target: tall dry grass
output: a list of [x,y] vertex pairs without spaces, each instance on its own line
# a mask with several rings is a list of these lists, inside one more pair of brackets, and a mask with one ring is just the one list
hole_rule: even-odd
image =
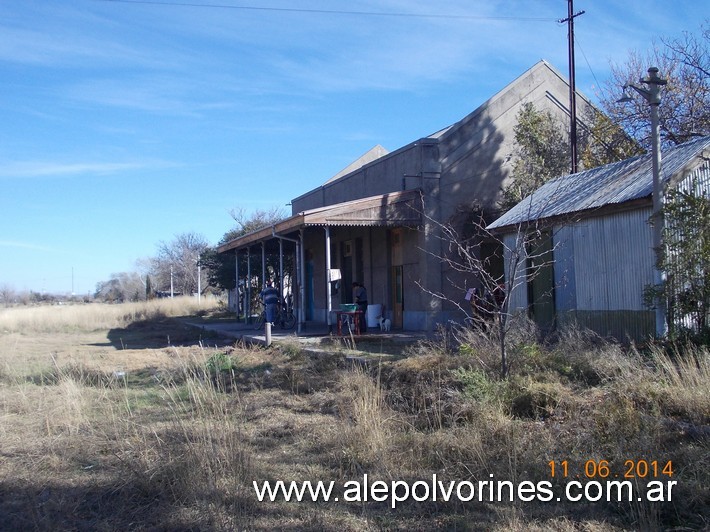
[[[527,329],[512,337],[510,378],[499,378],[496,342],[473,331],[457,331],[456,344],[449,339],[420,345],[399,361],[372,366],[347,364],[342,356],[307,353],[295,342],[268,350],[235,346],[220,351],[199,345],[137,350],[158,353],[169,366],[144,368],[125,377],[78,363],[56,364],[43,380],[11,370],[0,376],[0,479],[9,503],[0,501],[10,527],[17,529],[115,529],[131,527],[165,529],[352,529],[639,530],[699,528],[707,524],[709,492],[710,354],[707,348],[683,348],[672,354],[655,347],[648,352],[629,351],[576,330],[561,335],[555,343],[541,345]],[[251,489],[251,480],[361,480],[364,473],[374,480],[428,480],[434,472],[440,480],[475,482],[492,478],[515,482],[549,480],[549,460],[569,460],[572,471],[581,472],[586,460],[606,460],[617,469],[626,459],[673,460],[677,483],[672,504],[642,502],[578,504],[416,502],[403,503],[394,514],[386,505],[258,504]],[[174,310],[129,309],[102,319],[105,327],[149,316],[184,315],[185,307]],[[67,316],[52,329],[94,327],[77,313],[73,323]],[[19,364],[20,352],[7,363]],[[104,356],[120,358],[125,350]],[[103,314],[104,307],[88,306]]]
[[204,356],[179,368],[176,380],[170,380],[161,385],[162,406],[169,412],[157,429],[155,423],[126,411],[115,416],[112,428],[119,445],[116,455],[124,467],[124,472],[142,491],[161,494],[173,504],[182,504],[199,509],[202,521],[220,529],[234,528],[243,510],[239,502],[248,495],[246,491],[251,474],[250,453],[245,442],[244,429],[244,409],[239,393],[226,393],[223,379],[214,379],[215,375],[206,367]]
[[[586,460],[606,460],[621,476],[627,460],[670,461],[675,465],[674,476],[654,479],[678,481],[673,501],[668,504],[636,500],[618,504],[548,506],[516,503],[497,505],[497,510],[510,510],[502,520],[515,528],[553,513],[592,523],[604,523],[624,529],[660,530],[672,526],[702,527],[710,507],[708,466],[710,431],[710,351],[705,347],[685,346],[670,354],[658,346],[645,353],[629,350],[579,330],[562,332],[554,343],[541,345],[530,335],[522,334],[511,347],[512,372],[508,379],[500,379],[497,366],[498,350],[495,341],[474,331],[457,331],[456,345],[446,338],[439,343],[423,344],[409,351],[409,356],[379,372],[356,371],[344,377],[341,410],[342,455],[346,471],[374,470],[393,478],[425,478],[434,472],[441,478],[477,481],[493,477],[513,481],[549,479],[549,460],[568,460],[574,473],[583,472]],[[648,477],[633,480],[640,494],[644,492]],[[556,522],[545,521],[552,529]]]
[[403,420],[386,402],[383,388],[378,375],[374,378],[361,367],[356,367],[342,374],[339,384],[342,393],[338,395],[341,429],[338,433],[338,444],[341,450],[341,468],[351,474],[364,471],[380,472],[389,478],[392,468],[391,457],[395,454],[396,434],[401,431]]
[[[162,318],[196,315],[216,308],[216,303],[184,298],[117,305],[96,304],[4,309],[0,314],[0,334],[3,338],[0,371],[0,444],[4,458],[0,463],[0,490],[3,494],[4,525],[13,529],[121,529],[134,522],[146,527],[186,527],[234,529],[240,516],[250,457],[243,440],[243,410],[239,394],[224,389],[225,378],[213,378],[218,370],[208,362],[216,355],[229,360],[230,354],[201,346],[122,350],[103,343],[104,331],[144,321],[167,324]],[[63,357],[55,356],[52,339],[61,337]],[[127,356],[133,360],[131,371],[115,371]],[[71,356],[79,347],[66,342],[75,337],[85,355]],[[27,364],[29,345],[37,363]],[[151,366],[162,359],[161,367]]]
[[196,298],[185,296],[169,299],[156,299],[148,301],[116,304],[93,303],[27,307],[17,307],[0,309],[0,334],[16,332],[23,333],[84,332],[124,327],[134,322],[167,317],[188,316],[217,309],[218,304],[214,298],[203,298],[199,304]]
[[[57,366],[40,381],[26,379],[19,375],[6,379],[0,389],[0,444],[7,459],[0,464],[0,477],[11,481],[3,484],[4,489],[14,485],[19,495],[10,503],[10,508],[39,504],[40,511],[12,512],[5,524],[12,528],[65,529],[86,528],[113,529],[124,528],[129,522],[140,522],[143,527],[184,527],[188,522],[199,528],[234,529],[242,516],[250,472],[250,453],[244,439],[244,407],[238,392],[225,393],[224,378],[215,378],[215,369],[208,363],[214,351],[201,347],[172,349],[179,364],[133,386],[126,376],[75,365]],[[34,494],[28,499],[24,491]]]
[[688,421],[700,426],[710,424],[710,350],[706,347],[688,345],[672,354],[658,347],[652,349],[651,354],[656,374],[663,391],[663,401],[669,414],[683,412]]

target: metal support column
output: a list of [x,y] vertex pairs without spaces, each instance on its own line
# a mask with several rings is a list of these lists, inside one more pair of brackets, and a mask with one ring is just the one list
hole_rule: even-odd
[[261,245],[262,253],[261,251],[262,263],[262,271],[261,288],[263,288],[266,284],[266,261],[265,242],[262,242]]
[[279,238],[279,284],[280,296],[283,297],[284,283],[284,273],[283,269],[284,265],[283,256],[283,239]]
[[251,248],[247,247],[247,277],[245,285],[245,323],[249,323],[249,320],[251,312],[251,297],[252,281],[251,270],[250,249]]
[[332,328],[331,315],[332,311],[331,290],[331,253],[330,230],[329,226],[325,226],[325,246],[326,268],[326,279],[327,283],[326,290],[326,296],[327,300],[326,309],[326,321],[329,333],[332,333]]
[[236,310],[236,318],[239,322],[240,301],[239,282],[239,253],[237,248],[235,251],[235,288]]
[[[302,271],[302,261],[303,257],[299,254],[299,241],[300,240],[278,235],[272,227],[272,235],[280,241],[280,256],[283,257],[283,249],[282,244],[284,240],[295,243],[296,279],[299,284],[299,296],[298,298],[299,306],[296,310],[296,315],[298,322],[298,333],[302,332],[302,326],[303,316],[304,316],[302,303],[303,299],[303,285],[301,284],[302,280],[299,273]],[[283,260],[281,257],[280,264],[280,277],[282,284],[284,279],[283,270]],[[293,279],[291,279],[291,287],[293,287]]]
[[301,228],[300,233],[300,241],[297,245],[297,249],[299,278],[299,302],[298,331],[300,334],[305,327],[305,269],[304,232]]

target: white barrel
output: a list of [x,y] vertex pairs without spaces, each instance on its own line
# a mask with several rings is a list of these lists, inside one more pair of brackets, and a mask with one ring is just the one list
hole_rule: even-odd
[[382,304],[369,304],[367,308],[366,319],[368,328],[373,327],[379,327],[379,319],[381,315],[382,311]]

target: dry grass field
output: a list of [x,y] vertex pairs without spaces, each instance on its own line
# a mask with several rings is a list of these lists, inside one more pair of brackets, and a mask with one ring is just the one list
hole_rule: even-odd
[[[511,336],[512,375],[504,382],[496,377],[497,359],[494,343],[472,330],[409,347],[402,358],[363,365],[348,361],[342,353],[310,354],[295,341],[265,349],[232,344],[185,325],[181,318],[217,311],[186,300],[129,305],[89,305],[4,309],[0,314],[0,526],[7,530],[507,530],[519,531],[702,530],[710,525],[710,352],[700,348],[628,350],[575,331],[548,345],[539,345],[530,332],[518,331]],[[514,500],[422,498],[423,488],[392,509],[391,499],[359,501],[347,496],[348,481],[363,482],[365,474],[371,482],[431,482],[434,474],[442,483],[504,480],[514,484],[548,482],[557,497],[578,474],[582,483],[628,477],[635,490],[631,501]],[[334,481],[333,495],[339,501],[258,501],[253,481]],[[645,501],[648,481],[675,481],[670,502]]]

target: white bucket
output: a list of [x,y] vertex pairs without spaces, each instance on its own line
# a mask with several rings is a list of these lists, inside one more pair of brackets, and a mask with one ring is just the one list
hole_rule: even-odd
[[368,328],[375,327],[379,327],[379,319],[382,313],[382,304],[369,304],[367,309],[366,318]]

